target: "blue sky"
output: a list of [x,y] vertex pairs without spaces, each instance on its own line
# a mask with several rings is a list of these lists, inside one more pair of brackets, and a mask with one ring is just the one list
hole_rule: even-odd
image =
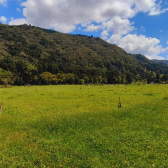
[[151,59],[168,59],[168,24],[167,20],[168,16],[168,0],[0,0],[0,22],[4,24],[15,25],[23,24],[25,23],[45,28],[53,29],[57,31],[65,33],[78,34],[92,35],[95,37],[100,37],[110,43],[116,44],[127,52],[135,54],[142,54]]

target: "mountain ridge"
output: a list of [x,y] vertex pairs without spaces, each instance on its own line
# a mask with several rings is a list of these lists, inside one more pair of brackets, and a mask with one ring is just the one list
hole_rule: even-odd
[[153,59],[152,61],[160,63],[163,63],[168,65],[168,60],[159,60]]
[[[76,84],[83,83],[129,83],[138,81],[159,82],[161,77],[161,74],[165,76],[168,74],[168,66],[156,63],[139,54],[134,55],[125,52],[125,51],[114,44],[110,44],[98,37],[87,36],[78,34],[79,35],[74,35],[56,32],[56,31],[40,28],[26,24],[17,26],[11,26],[0,24],[0,61],[1,75],[3,80],[3,72],[11,72],[12,82],[6,82],[19,85],[28,83],[33,84],[59,84],[72,83]],[[67,74],[71,75],[72,80],[68,79]],[[46,73],[49,76],[47,81]],[[5,83],[2,79],[0,83]],[[160,77],[155,77],[159,75]]]

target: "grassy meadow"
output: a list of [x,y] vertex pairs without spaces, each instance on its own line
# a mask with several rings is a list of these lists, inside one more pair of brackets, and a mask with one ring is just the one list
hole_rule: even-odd
[[[0,167],[38,167],[42,168],[65,167],[93,168],[120,167],[122,168],[127,167],[157,167],[168,167],[168,85],[108,85],[100,86],[58,85],[56,86],[41,86],[23,87],[0,88],[0,103],[3,103],[2,113],[0,119]],[[119,97],[121,97],[121,101],[122,107],[118,109]]]

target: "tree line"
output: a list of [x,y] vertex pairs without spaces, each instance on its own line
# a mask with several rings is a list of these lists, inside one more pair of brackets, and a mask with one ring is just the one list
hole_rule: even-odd
[[69,67],[65,65],[52,63],[52,64],[45,62],[41,62],[34,64],[21,61],[23,60],[15,61],[11,57],[6,57],[0,61],[0,84],[6,85],[10,84],[11,85],[24,85],[28,84],[35,85],[46,85],[51,84],[55,85],[60,84],[87,84],[91,83],[100,84],[127,84],[139,82],[146,83],[155,82],[159,83],[162,82],[166,82],[168,79],[168,75],[159,73],[161,71],[147,71],[141,74],[135,71],[134,72],[126,71],[122,72],[114,68],[109,70],[107,69],[102,69],[94,67],[93,68],[77,67]]

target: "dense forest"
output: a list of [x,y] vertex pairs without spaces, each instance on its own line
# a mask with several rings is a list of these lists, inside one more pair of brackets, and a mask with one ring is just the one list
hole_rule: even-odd
[[86,84],[90,83],[101,84],[105,83],[112,84],[126,84],[140,82],[144,83],[157,82],[164,82],[168,80],[168,66],[163,63],[154,62],[141,55],[134,55],[126,53],[124,50],[113,44],[110,44],[100,38],[91,36],[87,36],[79,34],[75,35],[59,33],[55,31],[36,27],[29,25],[11,26],[0,24],[0,84],[24,85],[29,84]]

